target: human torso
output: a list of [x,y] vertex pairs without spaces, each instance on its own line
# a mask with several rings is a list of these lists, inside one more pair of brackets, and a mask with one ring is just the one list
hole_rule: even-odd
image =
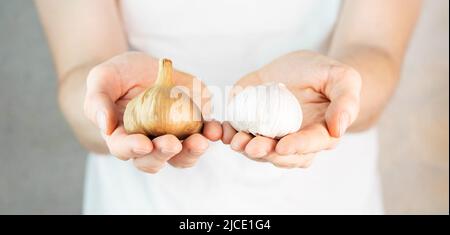
[[[371,201],[378,201],[376,159],[377,150],[376,131],[346,136],[336,150],[321,153],[309,170],[291,170],[279,169],[269,164],[250,161],[221,143],[212,143],[208,151],[194,168],[185,170],[175,169],[168,166],[156,175],[147,175],[136,170],[131,163],[126,163],[110,158],[90,157],[87,182],[87,194],[92,200],[86,202],[86,212],[145,213],[326,213],[358,212],[380,209],[375,205],[373,209],[369,205]],[[340,1],[318,0],[171,0],[162,1],[128,0],[121,2],[121,13],[131,49],[147,52],[157,58],[166,57],[172,59],[176,68],[195,75],[208,85],[214,86],[215,117],[220,120],[222,116],[226,86],[230,86],[242,76],[262,66],[279,56],[296,50],[305,49],[325,53],[339,12]],[[105,197],[99,192],[109,192],[110,197]],[[101,204],[95,209],[95,203]]]

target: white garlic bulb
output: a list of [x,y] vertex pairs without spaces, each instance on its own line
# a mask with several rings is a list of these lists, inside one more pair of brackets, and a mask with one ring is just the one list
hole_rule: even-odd
[[260,135],[272,138],[280,138],[288,134],[296,132],[300,129],[303,117],[301,107],[297,99],[287,88],[283,83],[270,83],[262,85],[246,87],[243,91],[237,94],[231,101],[228,106],[227,113],[227,118],[234,129],[256,135]]

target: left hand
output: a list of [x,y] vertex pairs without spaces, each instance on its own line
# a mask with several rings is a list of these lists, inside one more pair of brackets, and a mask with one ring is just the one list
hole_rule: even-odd
[[235,87],[243,87],[262,84],[270,82],[283,82],[297,98],[302,107],[303,115],[303,121],[302,126],[298,132],[290,134],[278,140],[262,136],[254,136],[250,134],[234,130],[228,122],[223,123],[223,135],[222,140],[224,144],[230,144],[232,149],[243,154],[253,160],[258,161],[269,162],[276,166],[284,168],[305,168],[310,166],[316,154],[321,151],[331,149],[335,147],[339,139],[358,116],[360,102],[361,78],[358,72],[349,66],[317,53],[305,51],[301,51],[288,54],[279,58],[260,69],[242,78],[236,83]]
[[[158,60],[142,52],[127,52],[116,56],[103,63],[98,65],[92,69],[87,78],[87,89],[85,101],[85,112],[88,118],[101,129],[103,136],[111,154],[124,161],[132,159],[137,169],[152,174],[158,172],[168,163],[177,168],[183,168],[192,167],[208,147],[210,141],[218,141],[223,132],[220,123],[216,121],[205,121],[202,132],[191,135],[182,141],[170,134],[163,135],[152,139],[143,134],[128,134],[125,130],[123,122],[123,113],[129,101],[154,84],[158,69]],[[189,89],[189,94],[193,97],[197,96],[200,103],[202,114],[208,114],[210,109],[208,105],[209,96],[202,93],[209,94],[203,83],[192,75],[180,71],[174,70],[173,78],[176,85]],[[202,87],[197,94],[193,91],[194,83]]]

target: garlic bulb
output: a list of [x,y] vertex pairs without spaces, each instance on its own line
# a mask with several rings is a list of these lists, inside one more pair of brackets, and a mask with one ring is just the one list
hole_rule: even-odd
[[159,61],[159,67],[158,76],[154,86],[150,87],[142,93],[131,100],[127,105],[124,114],[124,126],[128,134],[137,133],[145,134],[150,137],[157,137],[166,134],[174,134],[178,139],[183,139],[192,134],[200,132],[203,125],[203,121],[201,111],[188,95],[174,85],[172,78],[172,62],[166,58]]
[[230,123],[234,129],[256,135],[260,135],[272,138],[280,138],[286,135],[297,131],[300,129],[302,121],[302,112],[301,107],[295,96],[290,92],[284,84],[280,83],[271,83],[262,85],[246,87],[243,91],[237,94],[229,103],[227,113]]

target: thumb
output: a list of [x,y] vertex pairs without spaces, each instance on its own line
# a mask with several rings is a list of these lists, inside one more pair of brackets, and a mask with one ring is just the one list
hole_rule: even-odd
[[325,89],[325,94],[331,102],[326,112],[325,117],[329,133],[334,137],[341,137],[352,123],[356,120],[359,112],[361,87],[361,76],[356,70],[344,65],[334,65],[330,67],[329,75]]
[[107,95],[100,93],[96,94],[92,94],[86,97],[84,104],[85,115],[94,123],[100,128],[101,132],[107,135],[110,135],[116,127],[117,123],[117,116],[115,110],[115,105],[112,101]]
[[111,89],[111,87],[114,87],[113,83],[108,80],[113,80],[115,79],[110,79],[114,74],[107,69],[102,69],[99,67],[92,69],[87,78],[87,89],[85,98],[84,103],[84,110],[85,114],[95,125],[101,129],[103,134],[110,135],[116,127],[118,121],[115,104],[113,100],[113,96],[117,96],[114,91],[115,89]]

